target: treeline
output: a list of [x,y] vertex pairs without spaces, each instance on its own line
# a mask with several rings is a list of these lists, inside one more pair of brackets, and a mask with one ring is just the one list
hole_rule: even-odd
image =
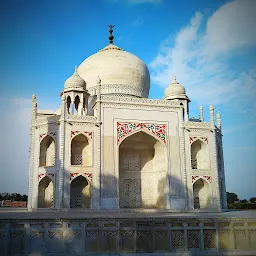
[[256,209],[256,197],[253,197],[248,200],[244,199],[240,200],[237,195],[238,194],[227,192],[227,198],[228,208],[231,209]]
[[5,200],[18,201],[27,201],[28,196],[24,194],[25,195],[23,195],[16,193],[0,193],[0,201],[4,200],[5,202]]

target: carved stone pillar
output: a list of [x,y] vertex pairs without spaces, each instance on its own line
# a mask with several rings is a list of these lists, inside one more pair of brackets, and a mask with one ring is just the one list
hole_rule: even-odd
[[34,166],[34,162],[35,138],[35,129],[37,114],[37,109],[36,96],[34,93],[32,96],[32,109],[31,120],[30,139],[30,157],[29,176],[29,183],[28,198],[28,202],[27,206],[31,211],[32,207],[33,187],[33,178],[35,174]]
[[60,119],[59,138],[59,154],[60,168],[57,179],[56,180],[57,182],[56,187],[57,193],[55,193],[56,205],[57,208],[61,208],[65,206],[63,204],[64,184],[65,180],[64,178],[66,174],[64,167],[65,155],[65,124],[66,106],[65,97],[63,94],[62,98],[61,113]]

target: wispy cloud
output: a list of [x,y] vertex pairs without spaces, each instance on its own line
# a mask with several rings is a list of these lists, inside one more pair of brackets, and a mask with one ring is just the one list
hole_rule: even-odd
[[[240,53],[246,46],[250,46],[256,44],[256,30],[254,29],[256,22],[256,17],[253,12],[256,8],[256,1],[245,0],[229,2],[221,7],[207,20],[202,13],[198,12],[191,19],[188,25],[183,28],[175,35],[169,35],[162,44],[159,52],[149,65],[151,72],[152,82],[163,88],[168,86],[173,75],[176,75],[179,81],[186,87],[188,96],[195,101],[199,101],[203,104],[210,103],[217,104],[229,102],[229,100],[246,98],[250,101],[256,93],[256,76],[255,67],[237,71],[230,68],[230,59],[236,55],[238,48]],[[206,26],[204,27],[203,23],[206,19]]]

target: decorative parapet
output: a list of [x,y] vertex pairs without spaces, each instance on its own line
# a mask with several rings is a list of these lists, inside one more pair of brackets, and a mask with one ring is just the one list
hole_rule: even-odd
[[164,124],[143,123],[135,123],[121,122],[117,122],[117,144],[118,144],[129,134],[135,131],[140,130],[145,130],[157,137],[166,144],[166,136],[167,138],[166,131],[166,125]]
[[212,130],[211,124],[206,122],[193,122],[189,121],[187,122],[183,122],[184,128],[188,129],[190,128],[194,129],[192,128],[196,128],[203,129]]
[[45,118],[38,118],[36,122],[36,125],[47,124],[57,124],[59,122],[60,116],[58,115],[54,116],[52,116]]
[[108,95],[102,95],[101,100],[103,103],[106,102],[128,104],[152,106],[152,107],[156,106],[163,107],[170,107],[181,108],[180,103],[178,102],[169,101],[165,100],[159,100],[143,98],[129,97],[126,95],[118,95],[112,96]]
[[68,121],[72,121],[87,122],[95,122],[97,121],[97,117],[93,116],[87,116],[75,115],[67,114],[66,116],[66,120]]
[[[146,97],[148,96],[149,88],[146,88],[144,89],[140,87],[126,84],[103,84],[105,85],[101,85],[101,93],[104,94],[115,94],[113,93],[119,94],[132,95],[136,96],[141,97],[141,96]],[[88,89],[88,93],[91,95],[95,95],[96,93],[96,86],[94,86],[89,88]]]

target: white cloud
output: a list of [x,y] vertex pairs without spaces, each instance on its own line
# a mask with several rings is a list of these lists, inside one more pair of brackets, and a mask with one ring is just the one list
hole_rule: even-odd
[[255,67],[238,72],[230,68],[228,57],[236,56],[234,50],[246,46],[256,44],[256,29],[248,33],[256,24],[256,17],[252,11],[256,6],[256,1],[235,1],[224,5],[215,12],[206,22],[206,27],[203,27],[203,19],[207,19],[198,11],[191,19],[188,25],[179,31],[175,36],[171,35],[163,42],[157,55],[150,64],[152,82],[161,87],[167,87],[170,83],[173,75],[176,75],[179,82],[185,86],[188,95],[192,100],[200,102],[200,104],[216,104],[225,103],[235,99],[241,100],[245,99],[250,100],[256,93],[256,82]]
[[206,32],[205,39],[208,47],[213,53],[218,54],[242,47],[252,45],[256,43],[256,31],[255,27],[256,21],[256,0],[239,0],[237,1],[230,2],[224,5],[220,8],[208,19]]

